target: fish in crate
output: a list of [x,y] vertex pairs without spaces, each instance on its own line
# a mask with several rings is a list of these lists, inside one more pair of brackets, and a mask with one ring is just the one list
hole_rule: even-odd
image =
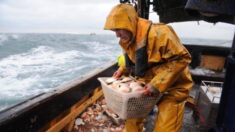
[[157,97],[153,96],[144,95],[145,87],[144,89],[145,84],[131,77],[126,77],[115,79],[117,78],[109,77],[101,77],[97,79],[101,82],[101,83],[104,94],[104,96],[107,102],[107,106],[113,110],[121,119],[142,118],[146,117],[148,113],[152,110],[154,106],[159,100],[161,96],[161,95]]

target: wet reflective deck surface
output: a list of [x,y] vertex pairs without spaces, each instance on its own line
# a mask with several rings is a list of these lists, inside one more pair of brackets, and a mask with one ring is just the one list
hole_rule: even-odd
[[[196,121],[193,117],[194,112],[191,108],[187,107],[185,107],[185,111],[184,115],[183,126],[181,130],[181,132],[206,132],[207,130],[207,128],[206,128],[201,125],[200,126],[199,120]],[[192,89],[190,93],[190,96],[194,98],[196,100],[198,92],[199,92],[199,85],[195,85]]]
[[[183,124],[182,128],[180,132],[205,132],[209,129],[205,127],[204,128],[201,124],[200,126],[199,120],[194,119],[194,117],[193,117],[195,114],[193,109],[189,107],[186,106],[185,109],[184,115]],[[145,125],[145,131],[143,132],[152,132],[153,130],[154,120],[156,116],[157,113],[153,112],[149,114],[147,118],[147,121]],[[190,93],[190,96],[194,98],[196,100],[199,90],[199,85],[195,85],[192,89]]]

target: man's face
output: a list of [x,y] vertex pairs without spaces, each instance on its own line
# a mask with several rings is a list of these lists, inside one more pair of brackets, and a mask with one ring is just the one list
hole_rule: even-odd
[[131,41],[132,37],[132,33],[130,31],[123,29],[116,29],[112,30],[116,33],[116,37],[120,38],[120,39],[126,43],[130,41]]

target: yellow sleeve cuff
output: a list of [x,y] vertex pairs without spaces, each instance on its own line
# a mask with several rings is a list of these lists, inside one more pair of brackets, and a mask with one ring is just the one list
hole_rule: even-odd
[[124,66],[120,66],[118,70],[126,72],[124,71],[126,71],[126,67]]

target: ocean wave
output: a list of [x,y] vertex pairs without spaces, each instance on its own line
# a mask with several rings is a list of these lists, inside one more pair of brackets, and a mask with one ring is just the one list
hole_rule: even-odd
[[[52,47],[44,46],[40,46],[32,49],[25,53],[10,56],[1,60],[0,61],[0,82],[1,86],[0,93],[6,96],[14,98],[19,98],[28,97],[48,90],[53,88],[63,82],[63,79],[58,77],[56,73],[61,73],[66,72],[67,68],[73,68],[69,66],[73,65],[73,59],[79,56],[79,52],[74,50],[67,51],[61,52],[56,52]],[[49,82],[54,80],[58,82]],[[0,100],[2,100],[2,97],[0,97]]]
[[0,34],[0,46],[4,44],[4,42],[11,40],[15,40],[19,39],[19,35],[15,34]]
[[2,43],[8,40],[8,36],[4,34],[0,34],[0,46],[4,44]]
[[9,38],[15,39],[19,39],[19,35],[15,34],[13,34],[9,36],[11,37]]
[[53,34],[0,34],[2,39],[5,37],[4,42],[8,41],[6,46],[2,48],[2,59],[0,59],[0,82],[1,86],[0,93],[0,111],[8,106],[18,103],[28,98],[53,89],[62,84],[98,67],[103,64],[111,60],[117,59],[117,55],[121,53],[120,49],[115,38],[111,36],[95,36],[91,37],[86,35],[75,35]]

